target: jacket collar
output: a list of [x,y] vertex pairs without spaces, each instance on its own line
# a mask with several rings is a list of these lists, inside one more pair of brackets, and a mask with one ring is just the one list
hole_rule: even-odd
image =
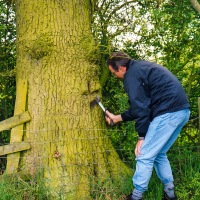
[[126,65],[126,70],[127,72],[130,66],[130,64],[132,60],[129,60]]

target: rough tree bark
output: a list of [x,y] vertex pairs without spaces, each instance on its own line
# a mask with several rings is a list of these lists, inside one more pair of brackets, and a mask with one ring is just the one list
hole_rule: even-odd
[[17,84],[20,79],[27,79],[28,86],[27,109],[31,116],[32,120],[26,126],[26,130],[24,136],[24,140],[31,143],[31,149],[24,153],[20,163],[20,169],[33,174],[41,170],[47,181],[47,184],[51,189],[53,196],[63,195],[64,199],[72,200],[83,199],[90,199],[90,186],[95,182],[102,183],[106,180],[115,180],[130,175],[130,171],[120,159],[112,146],[107,134],[102,112],[98,107],[91,109],[90,102],[97,94],[101,95],[100,87],[98,77],[98,67],[91,63],[94,58],[93,51],[95,45],[93,39],[91,32],[90,21],[92,6],[90,0],[48,0],[50,1],[36,0],[32,1],[26,0],[16,0],[17,44],[17,60],[16,75]]

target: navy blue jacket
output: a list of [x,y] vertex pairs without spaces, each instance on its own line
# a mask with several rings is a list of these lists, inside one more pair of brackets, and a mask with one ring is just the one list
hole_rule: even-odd
[[139,136],[145,136],[147,132],[150,123],[155,117],[168,112],[173,112],[181,110],[189,107],[188,99],[181,84],[175,76],[168,70],[164,67],[152,62],[144,61],[137,61],[131,60],[127,66],[127,70],[124,76],[124,88],[128,95],[130,107],[130,109],[121,114],[123,121],[135,120],[136,131],[138,132]]

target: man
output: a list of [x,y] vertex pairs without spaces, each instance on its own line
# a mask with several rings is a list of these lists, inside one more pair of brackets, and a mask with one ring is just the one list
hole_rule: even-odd
[[115,115],[107,111],[108,116],[106,120],[109,124],[111,118],[115,124],[121,121],[126,121],[135,120],[136,131],[138,132],[138,141],[135,148],[136,161],[136,168],[133,178],[134,191],[127,197],[127,200],[138,200],[142,199],[142,195],[148,188],[148,184],[152,174],[153,166],[155,169],[157,174],[164,186],[163,200],[173,200],[177,199],[174,190],[173,177],[170,164],[166,154],[177,138],[182,128],[189,118],[190,113],[188,100],[183,88],[177,78],[172,73],[162,66],[152,62],[131,60],[131,58],[126,54],[122,52],[116,52],[111,55],[107,62],[107,65],[112,74],[113,74],[118,78],[123,79],[124,88],[128,95],[130,107],[128,110],[121,114]]

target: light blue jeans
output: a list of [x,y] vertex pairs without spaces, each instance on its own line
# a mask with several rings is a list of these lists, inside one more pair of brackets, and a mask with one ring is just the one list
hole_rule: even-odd
[[141,154],[137,156],[136,161],[137,161],[136,166],[136,170],[133,177],[133,184],[135,189],[141,192],[147,191],[148,186],[152,173],[154,167],[158,176],[164,185],[165,184],[173,182],[173,177],[171,167],[168,159],[166,153],[170,148],[177,138],[181,130],[184,125],[189,119],[190,113],[190,109],[185,109],[180,111],[169,113],[164,114],[160,116],[154,118],[150,125],[143,144],[141,150]]

